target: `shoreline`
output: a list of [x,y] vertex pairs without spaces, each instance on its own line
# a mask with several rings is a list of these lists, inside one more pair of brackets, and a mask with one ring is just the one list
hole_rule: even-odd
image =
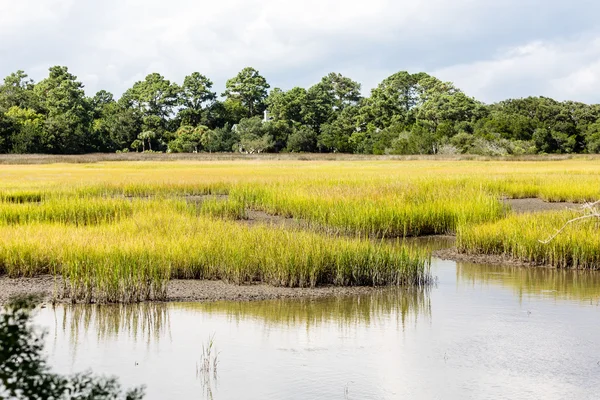
[[[394,287],[392,286],[355,286],[351,287],[339,286],[326,286],[311,288],[301,288],[279,287],[261,283],[256,283],[239,285],[215,280],[193,280],[173,279],[168,282],[167,293],[167,298],[163,300],[148,300],[142,302],[202,302],[235,301],[243,302],[279,299],[315,299],[328,297],[358,295],[368,294]],[[53,303],[53,293],[61,290],[63,283],[62,277],[55,277],[51,275],[45,275],[34,277],[27,277],[11,278],[5,275],[0,277],[0,305],[5,304],[11,296],[17,295],[38,294],[42,295],[42,304]],[[61,304],[71,304],[70,298],[56,298],[54,302]],[[408,289],[400,287],[399,289]]]
[[468,254],[459,252],[456,247],[455,247],[432,251],[432,256],[441,260],[453,261],[459,263],[468,263],[480,265],[499,265],[512,267],[533,268],[555,268],[548,265],[530,263],[509,257],[505,255],[483,254]]
[[[316,299],[341,296],[363,295],[394,288],[396,286],[322,286],[311,288],[285,287],[273,286],[263,283],[248,283],[240,285],[217,280],[171,279],[167,285],[167,297],[163,300],[146,300],[141,303],[162,302],[211,302],[228,301],[243,302],[282,299]],[[17,295],[38,294],[42,295],[42,303],[72,304],[71,299],[58,297],[53,300],[53,293],[60,292],[64,284],[61,276],[44,275],[33,277],[24,277],[12,278],[2,274],[0,278],[0,306],[6,303],[11,296]],[[497,255],[472,255],[459,253],[455,247],[433,250],[432,257],[436,259],[484,265],[499,265],[528,268],[553,268],[548,266],[529,263]],[[408,290],[408,287],[396,287],[400,290]],[[433,275],[433,283],[438,279]],[[90,304],[106,304],[93,302]]]

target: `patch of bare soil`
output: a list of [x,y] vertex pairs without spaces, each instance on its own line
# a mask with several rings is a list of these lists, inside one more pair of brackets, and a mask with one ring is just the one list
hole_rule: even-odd
[[[328,286],[313,288],[297,288],[277,287],[264,284],[252,284],[236,285],[221,281],[201,280],[171,280],[168,284],[166,301],[177,302],[245,301],[251,301],[273,299],[296,298],[320,298],[333,296],[366,294],[381,289],[370,287],[342,287]],[[11,278],[4,276],[0,276],[0,304],[5,304],[10,297],[15,295],[38,294],[42,296],[44,303],[52,302],[53,293],[61,293],[63,282],[61,277],[55,277],[48,275],[32,278]],[[66,298],[56,299],[61,303],[70,303],[70,299]]]
[[183,302],[194,301],[218,301],[222,300],[245,301],[290,298],[318,298],[345,295],[355,295],[369,293],[379,289],[371,287],[344,287],[328,286],[313,288],[295,288],[279,287],[262,284],[253,284],[237,285],[219,281],[197,280],[171,280],[168,285],[168,301],[179,301]]
[[292,228],[307,228],[308,224],[304,221],[297,219],[285,217],[278,215],[271,214],[261,211],[249,209],[246,211],[247,219],[237,221],[237,222],[252,226],[257,225],[265,225],[277,227]]
[[543,212],[548,211],[559,211],[569,209],[580,209],[582,205],[577,203],[567,202],[547,202],[538,198],[525,198],[521,199],[502,199],[503,203],[511,208],[513,212],[518,214]]
[[215,195],[190,195],[184,196],[185,200],[189,203],[200,204],[206,200],[210,200],[225,201],[229,199],[229,195],[226,195],[219,194]]
[[42,296],[45,301],[52,299],[55,286],[57,289],[62,288],[62,278],[55,278],[49,275],[40,276],[31,278],[11,278],[4,276],[0,276],[0,304],[4,304],[11,297],[15,295],[38,294]]
[[496,255],[478,254],[476,255],[460,253],[456,247],[436,250],[432,253],[433,256],[443,260],[449,260],[459,262],[488,265],[496,265],[520,267],[544,267],[546,266],[526,262],[511,258],[505,255]]

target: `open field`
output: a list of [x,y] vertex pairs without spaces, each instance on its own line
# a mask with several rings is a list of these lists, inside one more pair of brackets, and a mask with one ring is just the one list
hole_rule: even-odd
[[[600,159],[568,158],[558,160],[512,161],[456,160],[324,159],[317,157],[309,161],[290,159],[181,160],[167,161],[99,161],[88,163],[7,164],[0,169],[0,273],[13,277],[60,273],[65,279],[61,294],[80,301],[126,302],[165,298],[168,279],[218,279],[236,283],[261,282],[284,287],[414,285],[428,283],[429,252],[379,239],[438,234],[457,234],[458,249],[464,253],[506,255],[536,264],[593,269],[598,269],[600,235],[593,225],[574,226],[548,246],[537,242],[555,231],[575,211],[513,215],[503,198],[539,198],[548,201],[568,201],[577,203],[600,198]],[[268,216],[263,222],[254,220],[258,214]],[[273,224],[278,219],[296,223]]]

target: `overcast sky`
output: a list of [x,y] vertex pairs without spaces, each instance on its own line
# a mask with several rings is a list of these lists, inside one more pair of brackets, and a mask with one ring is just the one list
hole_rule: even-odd
[[151,72],[158,72],[171,80],[181,83],[185,75],[197,70],[212,79],[218,92],[222,92],[226,80],[246,66],[256,67],[274,87],[310,86],[330,71],[340,72],[362,83],[365,94],[387,76],[401,70],[424,71],[455,84],[469,95],[488,102],[514,97],[538,95],[600,104],[600,2],[596,0],[285,0],[18,0],[0,0],[0,77],[22,68],[36,81],[43,79],[51,65],[65,65],[85,84],[88,95],[105,88],[118,96],[135,82]]

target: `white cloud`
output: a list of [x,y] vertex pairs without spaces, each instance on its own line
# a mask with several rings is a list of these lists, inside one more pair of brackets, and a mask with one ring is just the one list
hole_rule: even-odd
[[[89,94],[104,87],[118,95],[150,72],[158,72],[180,83],[184,76],[197,70],[213,79],[217,91],[223,89],[225,81],[246,66],[255,66],[275,86],[286,88],[314,83],[327,72],[340,71],[361,82],[365,93],[388,75],[403,69],[437,73],[485,100],[496,99],[508,93],[527,95],[526,89],[538,90],[540,86],[563,95],[590,96],[589,85],[598,69],[595,56],[579,54],[586,51],[583,44],[571,52],[568,43],[556,42],[534,36],[568,26],[550,23],[555,14],[562,17],[566,6],[556,0],[371,0],[221,0],[215,1],[199,0],[107,0],[101,1],[47,0],[0,1],[0,77],[23,68],[36,80],[42,79],[51,65],[67,65],[84,83]],[[581,63],[564,60],[565,53],[574,53]],[[578,83],[569,86],[560,81],[569,76]],[[593,15],[592,4],[578,15]],[[581,21],[575,29],[584,29]],[[498,53],[499,46],[509,47]]]
[[434,74],[442,79],[452,81],[470,95],[489,102],[496,101],[511,97],[542,96],[552,97],[558,100],[573,100],[600,103],[600,36],[591,35],[568,40],[546,41],[536,41],[502,51],[499,55],[492,59],[466,64],[452,66],[433,71]]
[[46,0],[42,1],[36,0],[20,0],[18,1],[0,0],[0,34],[7,35],[21,29],[25,30],[34,28],[40,24],[45,24],[54,23],[60,20],[65,14],[75,0]]

